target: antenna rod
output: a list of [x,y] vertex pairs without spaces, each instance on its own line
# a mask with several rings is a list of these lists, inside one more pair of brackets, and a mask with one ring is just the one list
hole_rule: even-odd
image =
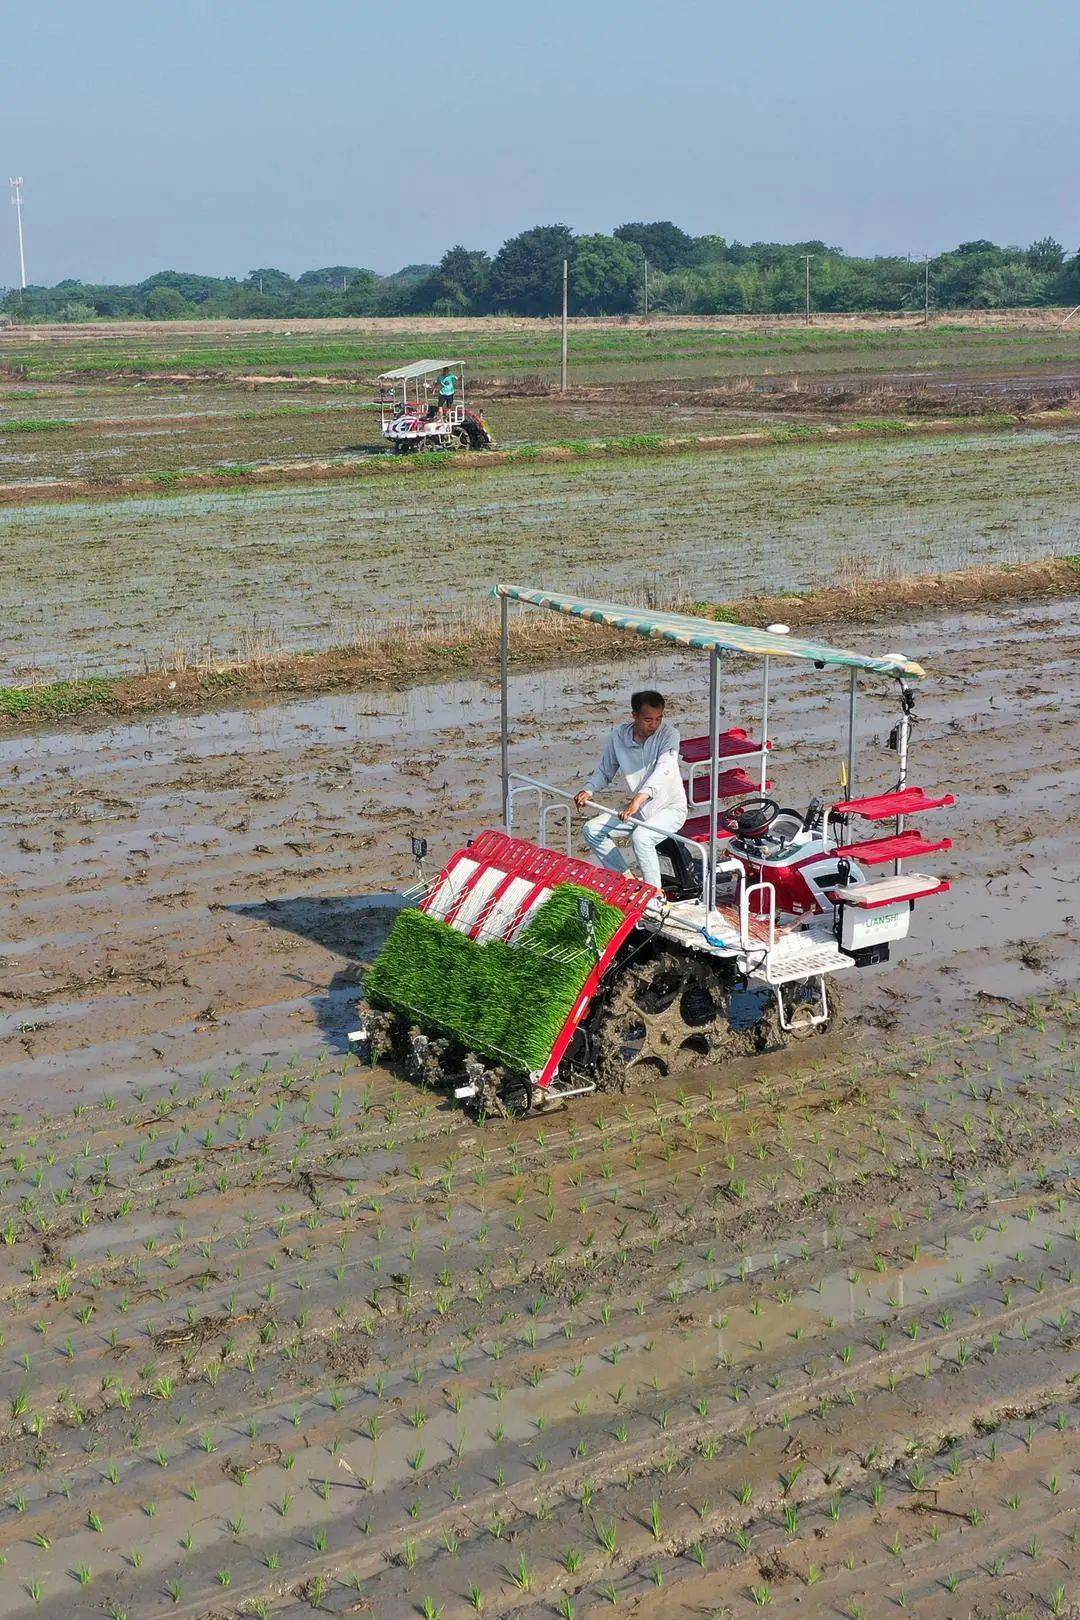
[[22,220],[22,191],[23,181],[22,177],[9,177],[9,181],[12,191],[11,201],[17,212],[17,219],[21,282],[21,289],[25,290],[27,284],[25,264],[24,242]]

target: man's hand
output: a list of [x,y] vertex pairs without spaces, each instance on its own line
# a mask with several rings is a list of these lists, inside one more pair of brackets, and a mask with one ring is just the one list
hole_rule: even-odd
[[620,821],[629,821],[639,814],[642,808],[647,802],[648,796],[644,794],[638,794],[628,803],[620,813]]
[[589,789],[585,788],[577,793],[574,798],[574,804],[579,811],[584,810],[591,800],[591,794]]

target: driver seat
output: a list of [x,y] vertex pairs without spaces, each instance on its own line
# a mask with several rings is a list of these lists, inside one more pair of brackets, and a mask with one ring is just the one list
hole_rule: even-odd
[[704,883],[704,848],[700,858],[695,857],[686,844],[675,839],[665,838],[655,847],[661,874],[661,885],[664,896],[670,900],[701,900]]
[[[681,841],[669,838],[655,846],[661,874],[661,887],[665,898],[671,901],[702,901],[706,883],[706,850],[704,841],[700,841],[700,854],[694,851]],[[730,886],[730,876],[724,875],[718,878],[717,897]],[[728,835],[720,835],[719,841]]]

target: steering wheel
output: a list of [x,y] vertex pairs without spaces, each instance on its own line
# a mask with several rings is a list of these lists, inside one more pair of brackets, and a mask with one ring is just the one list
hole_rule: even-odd
[[753,796],[719,811],[717,817],[717,827],[725,832],[745,838],[755,839],[764,836],[780,812],[780,804],[773,799],[761,796]]

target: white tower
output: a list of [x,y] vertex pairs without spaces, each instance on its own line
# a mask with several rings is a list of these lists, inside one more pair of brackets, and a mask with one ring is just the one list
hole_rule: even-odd
[[22,221],[22,197],[21,190],[23,181],[21,177],[8,177],[12,192],[11,201],[17,212],[18,233],[21,280],[21,288],[25,289],[27,284],[26,277],[23,230]]

